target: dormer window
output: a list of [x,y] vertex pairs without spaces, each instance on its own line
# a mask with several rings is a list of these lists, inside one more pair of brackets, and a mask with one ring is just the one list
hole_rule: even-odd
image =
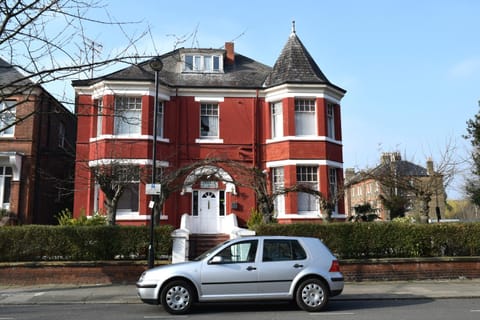
[[184,67],[183,72],[204,72],[206,73],[211,72],[219,72],[223,71],[223,60],[221,55],[196,54],[184,54]]

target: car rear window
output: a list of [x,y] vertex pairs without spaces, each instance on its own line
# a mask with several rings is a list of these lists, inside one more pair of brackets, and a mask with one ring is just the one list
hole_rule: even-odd
[[306,259],[306,254],[303,248],[297,240],[292,240],[275,239],[271,240],[265,240],[263,250],[263,262],[274,261],[300,260]]

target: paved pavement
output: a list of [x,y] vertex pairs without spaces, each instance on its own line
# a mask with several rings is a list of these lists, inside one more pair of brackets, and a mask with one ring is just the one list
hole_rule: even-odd
[[[16,286],[8,287],[0,285],[0,305],[51,304],[100,304],[104,303],[123,304],[133,304],[142,303],[136,295],[136,289],[134,285],[100,285],[96,286],[50,285],[35,287]],[[464,278],[457,280],[427,281],[396,281],[374,282],[346,282],[343,294],[333,299],[354,300],[377,299],[435,299],[458,298],[480,298],[480,279],[469,280]]]

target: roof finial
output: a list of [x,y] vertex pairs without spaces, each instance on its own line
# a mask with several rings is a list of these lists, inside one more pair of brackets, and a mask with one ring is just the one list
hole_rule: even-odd
[[292,20],[292,34],[295,34],[296,33],[295,26],[295,20]]

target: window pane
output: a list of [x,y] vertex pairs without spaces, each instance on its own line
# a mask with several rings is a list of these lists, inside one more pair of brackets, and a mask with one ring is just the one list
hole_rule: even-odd
[[234,244],[222,250],[217,256],[223,257],[222,258],[223,263],[237,263],[254,262],[257,248],[258,240],[250,240],[252,241],[247,241]]
[[3,204],[9,204],[10,202],[11,184],[12,177],[10,176],[5,176],[3,186]]
[[100,97],[97,101],[97,136],[101,136],[102,135],[103,117],[103,97]]
[[200,133],[200,137],[218,137],[218,124],[219,120],[218,113],[218,105],[212,104],[201,104],[201,113],[200,126],[201,124]]
[[186,55],[185,58],[185,63],[184,70],[187,71],[192,71],[193,69],[193,56],[191,55]]
[[287,240],[265,240],[264,245],[263,257],[263,261],[276,261],[297,260],[301,260],[306,258],[306,254],[302,247],[297,241]]
[[2,101],[0,104],[0,135],[6,135],[10,136],[14,134],[14,128],[15,128],[14,124],[16,120],[16,101]]
[[[313,190],[318,190],[318,186],[317,167],[297,167],[297,183],[308,187]],[[319,212],[319,203],[317,198],[315,195],[307,193],[298,193],[298,210],[300,214],[303,212],[305,213],[310,212]]]
[[141,97],[130,97],[116,96],[115,99],[115,134],[120,135],[133,135],[141,133]]
[[214,56],[213,59],[213,70],[215,71],[219,71],[220,69],[220,57],[218,56]]
[[205,71],[209,71],[212,70],[212,56],[204,56],[204,69]]
[[201,70],[201,56],[194,56],[193,70],[194,69],[196,71]]
[[[284,169],[283,167],[279,167],[277,168],[272,168],[272,180],[273,192],[277,192],[283,189],[284,187]],[[285,213],[285,198],[283,194],[278,194],[274,199],[274,212],[276,215]]]
[[300,99],[296,99],[295,102],[295,122],[296,134],[297,136],[312,135],[316,135],[315,106],[315,100]]
[[331,138],[335,139],[335,130],[334,111],[334,107],[332,104],[328,104],[327,107],[327,133],[329,138]]
[[127,211],[138,212],[139,202],[138,185],[139,187],[138,183],[133,183],[131,184],[127,184],[118,202],[118,209],[121,210]]
[[164,107],[163,102],[160,101],[158,104],[157,113],[157,129],[156,131],[157,137],[161,138],[163,137],[164,119]]
[[283,135],[283,111],[282,102],[271,103],[272,124],[272,138],[276,138],[284,136]]

